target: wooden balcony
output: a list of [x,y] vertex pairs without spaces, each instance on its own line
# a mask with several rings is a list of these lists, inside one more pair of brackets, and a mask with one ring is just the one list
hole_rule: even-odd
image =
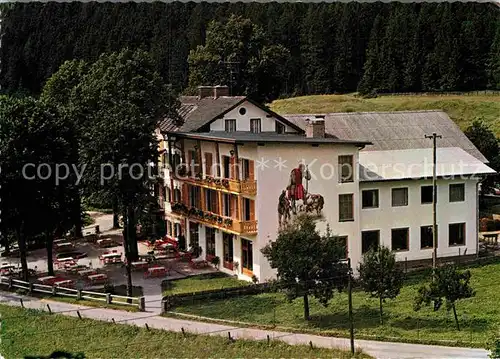
[[206,188],[237,194],[243,194],[247,195],[252,196],[256,195],[257,191],[257,185],[255,180],[245,180],[241,181],[232,179],[221,178],[217,178],[209,176],[204,176],[200,174],[193,176],[173,176],[178,180],[179,180]]
[[210,212],[203,211],[193,207],[189,208],[183,204],[179,203],[173,203],[171,207],[173,213],[185,216],[194,221],[214,227],[223,230],[239,235],[246,234],[257,234],[257,220],[245,221],[241,221],[237,220]]

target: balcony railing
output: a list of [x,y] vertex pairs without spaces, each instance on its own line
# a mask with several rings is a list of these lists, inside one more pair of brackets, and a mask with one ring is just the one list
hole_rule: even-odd
[[257,185],[255,180],[242,180],[242,181],[231,179],[222,178],[218,178],[210,176],[205,176],[200,173],[193,175],[188,172],[184,173],[179,173],[173,176],[177,179],[202,186],[206,188],[231,192],[236,193],[240,193],[252,196],[257,194]]
[[197,221],[220,229],[224,229],[239,234],[257,234],[257,220],[243,221],[236,220],[229,217],[219,215],[214,213],[201,210],[194,207],[189,207],[181,203],[177,202],[172,204],[171,208],[174,213],[186,216]]

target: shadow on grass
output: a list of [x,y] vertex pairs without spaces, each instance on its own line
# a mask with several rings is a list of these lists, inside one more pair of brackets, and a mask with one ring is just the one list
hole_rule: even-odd
[[[392,321],[390,326],[401,328],[407,330],[417,330],[422,329],[439,332],[445,329],[447,330],[454,329],[456,325],[454,319],[440,318],[429,318],[409,317],[405,317],[407,318]],[[459,318],[459,323],[462,330],[477,332],[485,332],[489,330],[491,326],[489,321],[483,318],[469,318],[466,320]]]
[[[321,329],[349,329],[349,318],[347,310],[326,314],[312,315],[308,325],[311,327]],[[380,325],[379,314],[378,310],[366,306],[362,306],[354,311],[354,324],[357,329],[378,327]]]

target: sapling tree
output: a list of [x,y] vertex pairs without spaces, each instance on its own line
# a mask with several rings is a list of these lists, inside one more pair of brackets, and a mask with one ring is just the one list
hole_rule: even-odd
[[417,297],[415,299],[414,308],[417,312],[424,305],[428,306],[433,302],[434,311],[439,310],[445,302],[447,310],[453,310],[457,330],[460,330],[460,327],[456,310],[456,302],[460,300],[470,298],[475,296],[475,292],[470,285],[470,280],[471,276],[470,271],[460,271],[453,265],[448,265],[435,269],[431,282],[422,286],[418,291]]
[[364,254],[362,262],[359,267],[359,272],[361,285],[364,291],[370,294],[371,296],[379,299],[380,324],[383,324],[383,303],[388,299],[393,299],[397,297],[403,284],[403,274],[400,268],[397,267],[394,253],[387,247],[382,246],[377,249],[372,249]]

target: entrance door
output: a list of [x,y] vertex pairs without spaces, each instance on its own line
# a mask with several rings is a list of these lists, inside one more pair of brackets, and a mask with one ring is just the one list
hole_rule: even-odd
[[223,267],[228,269],[233,270],[233,235],[228,233],[223,233]]

